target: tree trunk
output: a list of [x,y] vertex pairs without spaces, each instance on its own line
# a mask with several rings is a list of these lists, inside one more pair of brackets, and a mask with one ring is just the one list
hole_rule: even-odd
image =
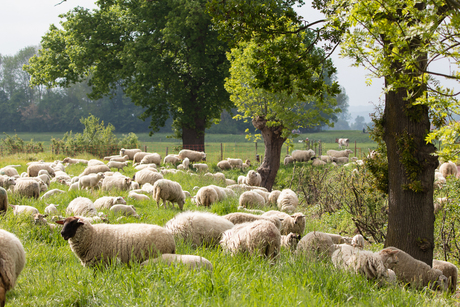
[[425,138],[430,128],[427,106],[412,105],[413,100],[407,99],[406,88],[401,88],[395,92],[388,92],[385,97],[386,101],[383,120],[384,138],[388,150],[389,205],[388,229],[384,247],[393,246],[406,252],[415,258],[432,266],[434,243],[434,227],[433,192],[434,171],[438,164],[437,156],[433,156],[435,149],[434,145],[426,143]]
[[266,124],[267,120],[262,117],[257,117],[252,120],[252,122],[255,128],[260,130],[263,137],[265,148],[264,158],[262,163],[257,170],[262,178],[262,186],[265,187],[269,191],[271,191],[280,165],[281,152],[282,146],[287,139],[281,136],[283,128],[282,126],[272,127],[268,127]]
[[195,117],[194,122],[194,128],[187,125],[183,125],[182,129],[182,133],[183,149],[189,149],[199,151],[205,151],[204,141],[205,137],[205,119],[200,119],[202,118]]

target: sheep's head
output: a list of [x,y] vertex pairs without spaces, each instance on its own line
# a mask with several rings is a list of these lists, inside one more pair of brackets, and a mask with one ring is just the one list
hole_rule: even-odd
[[397,257],[398,252],[399,254],[399,250],[395,250],[388,248],[387,248],[380,251],[379,254],[386,268],[391,268],[399,262],[399,260]]
[[81,218],[73,216],[74,217],[69,217],[64,220],[60,220],[55,222],[58,224],[63,225],[63,229],[61,231],[61,236],[66,240],[70,239],[70,238],[74,237],[79,227],[85,224],[85,221]]

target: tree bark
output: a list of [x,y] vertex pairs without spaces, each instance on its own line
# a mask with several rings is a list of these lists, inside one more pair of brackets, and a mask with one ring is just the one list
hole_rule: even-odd
[[182,135],[183,149],[189,149],[199,151],[205,151],[204,141],[205,139],[205,119],[195,117],[194,122],[194,127],[191,127],[185,124],[182,128]]
[[280,165],[281,152],[282,146],[286,140],[286,138],[282,137],[283,126],[271,127],[267,127],[267,120],[263,117],[258,116],[252,119],[252,123],[256,129],[260,130],[264,141],[265,149],[263,162],[257,170],[262,178],[262,186],[265,187],[269,191],[271,191]]
[[[412,105],[413,100],[407,98],[407,92],[404,87],[394,92],[387,93],[383,120],[384,136],[388,154],[389,203],[388,229],[384,247],[393,246],[406,252],[415,258],[424,262],[431,266],[433,257],[434,239],[433,182],[434,171],[438,164],[437,156],[432,155],[435,151],[434,145],[426,143],[425,138],[430,129],[430,125],[427,106]],[[418,192],[408,188],[409,184],[414,183],[414,178],[421,184]],[[416,177],[408,177],[414,170],[413,166],[419,172]],[[415,164],[409,162],[405,159],[411,155],[414,159]],[[406,143],[402,140],[411,140]]]

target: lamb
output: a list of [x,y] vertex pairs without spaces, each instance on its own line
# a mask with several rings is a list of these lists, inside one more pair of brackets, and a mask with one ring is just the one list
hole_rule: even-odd
[[[124,155],[123,157],[118,156],[112,157],[107,160],[111,161],[122,162],[127,162],[128,159],[129,161],[129,157],[128,155]],[[104,157],[104,160],[106,160],[106,157]]]
[[140,165],[140,164],[134,167],[134,169],[141,171],[140,170],[148,169],[155,172],[157,172],[159,171],[155,168],[157,167],[156,164],[152,163],[153,164],[146,164]]
[[51,230],[53,230],[57,227],[56,226],[55,224],[51,224],[47,222],[46,218],[45,218],[46,216],[39,213],[33,215],[34,220],[34,224],[37,225],[44,225],[48,226]]
[[43,163],[35,163],[30,165],[29,165],[27,169],[27,173],[29,177],[35,177],[37,176],[39,171],[43,169],[47,170],[49,174],[53,177],[55,176],[55,172],[51,167],[49,164]]
[[252,191],[257,193],[263,197],[265,201],[265,204],[268,204],[269,200],[270,193],[262,190],[256,189],[252,190]]
[[327,155],[321,155],[320,158],[323,162],[329,163],[333,162],[331,157]]
[[150,197],[144,194],[140,194],[133,191],[131,191],[128,193],[128,197],[133,199],[141,201],[143,200],[147,200],[147,201],[151,200]]
[[243,165],[243,163],[242,159],[234,158],[227,158],[227,160],[230,165],[232,169],[237,168],[238,168],[242,169]]
[[104,165],[106,164],[102,161],[95,159],[90,159],[88,162],[88,167],[93,166],[97,166]]
[[191,166],[196,169],[197,172],[204,172],[208,170],[208,165],[203,163],[196,163]]
[[98,186],[99,181],[105,177],[103,173],[99,173],[95,174],[90,174],[82,176],[79,177],[78,185],[79,189],[80,190],[84,188],[88,189],[89,188],[90,188],[92,192],[94,188]]
[[207,246],[216,246],[218,245],[223,233],[234,226],[234,224],[222,217],[212,213],[195,211],[196,212],[188,211],[176,215],[175,217],[166,223],[165,228],[169,229],[177,239],[182,239],[186,241],[190,241],[193,247],[204,245]]
[[7,166],[0,169],[0,175],[5,175],[11,177],[15,176],[19,176],[19,174],[15,167]]
[[330,259],[332,254],[334,250],[334,245],[331,237],[323,233],[319,232],[308,232],[299,242],[296,251],[296,255],[305,255],[309,258],[320,260],[326,260]]
[[47,215],[58,215],[57,205],[51,204],[49,204],[49,206],[48,204],[46,208],[45,206],[44,213]]
[[121,204],[126,205],[126,202],[123,197],[119,196],[103,196],[94,201],[94,206],[97,210],[104,209],[109,209],[113,206],[117,204]]
[[36,207],[25,205],[12,205],[10,204],[13,210],[13,214],[16,215],[27,214],[32,216],[35,214],[39,213],[38,209],[34,208]]
[[343,157],[347,157],[348,158],[350,153],[352,153],[354,152],[349,149],[344,150],[339,151],[333,150],[329,150],[327,151],[327,155],[333,158]]
[[208,172],[204,174],[204,176],[211,177],[216,181],[219,182],[225,182],[226,179],[224,174],[220,172],[213,174]]
[[252,222],[258,220],[267,220],[272,222],[279,229],[281,229],[281,221],[278,217],[274,216],[269,216],[269,217],[252,214],[248,213],[239,212],[235,212],[223,216],[223,217],[231,222],[235,225],[244,223],[248,222]]
[[291,154],[292,157],[294,161],[299,162],[308,162],[315,154],[314,150],[310,149],[308,150],[294,150]]
[[115,176],[108,176],[107,178],[106,176],[102,182],[102,190],[104,191],[108,191],[112,189],[123,190],[129,190],[131,186],[131,178],[127,177]]
[[136,153],[141,152],[141,149],[126,149],[122,148],[120,151],[120,156],[123,156],[128,155],[129,159],[129,160],[133,160]]
[[394,247],[387,247],[392,250],[397,251],[398,263],[388,266],[396,273],[397,279],[409,284],[415,288],[420,288],[429,286],[433,289],[441,288],[443,291],[447,290],[447,279],[440,270],[431,267],[427,264],[414,258],[405,252]]
[[442,163],[440,167],[439,166],[439,171],[442,175],[443,177],[447,179],[448,176],[456,177],[458,172],[457,166],[454,162],[450,161],[447,162],[443,163]]
[[264,207],[265,205],[265,200],[263,196],[254,191],[247,191],[243,193],[242,193],[239,198],[239,206],[251,208],[254,207]]
[[181,161],[178,155],[174,155],[170,154],[171,155],[167,155],[163,160],[163,163],[166,164],[171,164],[175,165],[181,163]]
[[246,178],[243,183],[248,185],[251,186],[260,186],[262,181],[261,175],[257,172],[253,170],[250,170],[247,175]]
[[232,228],[224,232],[221,239],[220,244],[225,252],[229,252],[233,255],[238,253],[245,252],[268,258],[275,259],[279,253],[281,241],[281,235],[278,229],[272,222],[265,220],[259,220],[255,221],[236,225]]
[[213,269],[212,263],[204,257],[193,255],[166,254],[162,254],[160,257],[148,260],[140,264],[143,266],[153,263],[163,262],[167,264],[167,265],[171,265],[175,263],[181,263],[191,269],[202,269],[200,268],[206,269],[212,271]]
[[123,167],[127,167],[129,162],[128,161],[124,162],[113,161],[109,161],[107,165],[110,169],[115,168],[119,170],[124,171]]
[[33,198],[37,199],[39,198],[40,190],[40,185],[37,181],[31,180],[21,180],[16,182],[16,185],[10,187],[14,192],[15,193],[25,197]]
[[182,164],[184,168],[184,169],[188,169],[189,168],[190,160],[190,159],[186,157],[187,158],[183,159]]
[[236,184],[236,181],[232,179],[225,179],[225,183],[228,187],[228,185],[232,185]]
[[364,238],[361,234],[356,234],[352,239],[351,244],[353,247],[360,248],[360,249],[364,248],[364,243],[365,245]]
[[95,174],[102,172],[102,173],[109,172],[110,170],[110,168],[106,165],[96,165],[92,166],[89,166],[79,175],[82,176],[94,173]]
[[190,162],[198,162],[204,160],[206,160],[206,153],[192,150],[186,149],[184,149],[180,151],[178,155],[181,160],[183,160],[186,158],[188,158]]
[[13,234],[0,228],[0,261],[1,265],[0,270],[0,306],[5,306],[6,300],[6,293],[15,286],[18,277],[25,265],[26,260],[24,248],[19,239]]
[[281,193],[281,191],[277,190],[272,190],[269,195],[268,202],[269,205],[273,205],[277,203],[277,200],[279,196]]
[[80,216],[87,216],[85,217],[97,216],[97,211],[95,206],[92,201],[88,198],[82,197],[78,197],[74,199],[68,204],[68,205],[66,209],[66,214],[68,215],[72,215],[72,214]]
[[295,212],[299,203],[298,197],[297,196],[293,190],[289,189],[283,189],[277,199],[277,206],[280,211],[291,213]]
[[134,206],[132,205],[128,205],[118,204],[110,207],[110,211],[114,212],[115,213],[120,213],[124,215],[125,216],[132,216],[136,218],[138,218],[140,217],[137,213]]
[[[146,155],[141,159],[140,164],[150,164],[155,163],[153,164],[160,165],[161,163],[161,156],[157,153],[151,153],[147,155]],[[136,158],[137,160],[137,157]]]
[[93,225],[88,221],[83,218],[73,216],[67,218],[63,221],[56,221],[63,226],[61,233],[62,237],[69,242],[71,249],[80,260],[83,266],[87,267],[91,267],[101,263],[108,264],[112,260],[116,259],[123,263],[128,263],[134,261],[141,263],[151,257],[166,253],[175,254],[175,243],[174,238],[170,231],[157,225],[141,224],[127,224],[115,225],[101,224]]
[[6,213],[6,212],[8,209],[8,196],[6,191],[4,188],[0,187],[0,214]]
[[210,186],[206,186],[199,189],[196,195],[196,203],[198,207],[200,205],[208,207],[219,200],[219,196],[217,190]]
[[16,184],[16,181],[14,177],[10,177],[5,175],[0,175],[0,187],[2,187],[6,189],[6,190],[11,186]]
[[336,139],[336,141],[337,142],[340,149],[344,146],[348,148],[349,144],[349,139],[347,138],[340,138]]
[[434,176],[434,187],[440,189],[442,188],[445,183],[446,185],[446,180],[440,172],[435,171]]
[[284,159],[283,165],[284,163],[285,167],[286,165],[291,164],[294,162],[294,158],[291,156],[290,155],[286,155]]
[[323,166],[327,164],[327,162],[323,161],[322,160],[315,157],[312,158],[313,163],[312,161],[312,166],[316,167],[319,166]]
[[153,186],[153,197],[157,203],[158,209],[159,207],[160,200],[163,200],[163,204],[166,209],[166,201],[173,203],[171,204],[177,203],[181,211],[182,210],[185,202],[185,196],[182,189],[181,185],[177,182],[166,179],[157,180]]
[[281,235],[281,247],[283,247],[291,251],[295,251],[297,247],[298,243],[301,239],[301,237],[299,234],[293,233],[292,232],[287,235]]
[[159,179],[164,179],[163,175],[154,171],[150,169],[146,169],[139,171],[134,174],[133,179],[135,181],[141,185],[148,183],[152,185],[154,185],[156,181],[161,180]]
[[80,159],[75,159],[69,157],[65,158],[62,162],[62,163],[66,163],[70,165],[71,164],[77,164],[79,163],[88,165],[86,164],[88,164],[88,160]]
[[287,235],[291,232],[296,233],[302,235],[305,229],[306,221],[305,215],[299,212],[291,215],[287,214],[288,213],[272,210],[262,214],[262,216],[270,217],[271,216],[275,216],[282,220],[281,233],[283,235]]
[[227,160],[223,160],[217,163],[217,167],[218,167],[222,170],[227,170],[231,169],[231,165],[230,164]]
[[451,293],[455,293],[456,289],[458,275],[458,271],[457,267],[453,264],[449,262],[434,259],[433,262],[432,268],[440,270],[444,276],[446,276],[448,280],[448,289]]
[[58,189],[53,189],[48,191],[39,198],[41,199],[46,199],[52,196],[52,195],[65,193],[65,191]]
[[348,157],[333,157],[332,160],[339,165],[342,165],[348,163],[349,161]]

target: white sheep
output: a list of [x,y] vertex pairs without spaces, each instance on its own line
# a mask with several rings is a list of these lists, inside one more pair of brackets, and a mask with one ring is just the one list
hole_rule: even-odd
[[291,153],[291,157],[292,157],[294,161],[299,162],[308,162],[315,154],[314,150],[310,149],[308,150],[295,150]]
[[11,177],[15,176],[19,176],[19,174],[15,167],[7,166],[0,169],[0,175],[5,175]]
[[169,154],[163,159],[163,163],[166,164],[171,164],[175,165],[181,163],[181,160],[178,155]]
[[[161,156],[157,153],[151,153],[149,154],[144,156],[140,162],[140,164],[150,164],[155,163],[153,164],[160,165],[161,163]],[[137,157],[136,158],[137,160]]]
[[143,201],[147,200],[148,201],[152,199],[148,196],[144,194],[140,194],[133,191],[131,191],[128,193],[128,197],[139,201]]
[[204,160],[206,160],[206,153],[192,150],[186,149],[184,149],[180,151],[178,155],[181,160],[183,160],[186,158],[188,158],[190,162],[198,162]]
[[100,180],[105,178],[104,173],[99,173],[95,174],[90,174],[82,176],[79,177],[78,184],[78,189],[80,190],[84,188],[88,189],[89,188],[90,188],[92,192],[94,188],[99,186],[98,185]]
[[269,195],[268,199],[268,203],[269,205],[273,205],[277,204],[277,200],[279,196],[281,193],[281,191],[277,190],[272,190]]
[[0,214],[5,213],[8,209],[8,197],[7,192],[4,188],[0,187]]
[[131,178],[127,177],[115,176],[108,176],[107,178],[106,176],[102,182],[102,189],[103,191],[107,191],[112,189],[125,190],[129,190],[131,186]]
[[295,212],[299,203],[299,200],[295,192],[290,189],[283,189],[277,199],[277,206],[280,211],[291,213]]
[[0,306],[5,306],[6,300],[6,293],[13,288],[16,284],[17,279],[24,267],[26,262],[25,252],[22,244],[18,238],[13,234],[0,228],[0,300]]
[[129,159],[129,160],[133,160],[136,153],[141,152],[141,149],[126,149],[122,148],[120,151],[120,156],[123,156],[128,155]]
[[444,276],[446,276],[448,280],[448,289],[451,293],[455,293],[457,287],[458,271],[457,266],[449,262],[438,260],[433,259],[433,261],[432,268],[440,270]]
[[129,162],[127,161],[123,162],[115,161],[109,161],[107,165],[110,169],[115,168],[119,170],[124,171],[123,167],[127,167]]
[[35,177],[37,176],[39,171],[43,169],[48,171],[49,174],[53,177],[55,176],[55,172],[48,163],[42,163],[36,162],[28,166],[27,171],[28,176],[31,177]]
[[63,226],[61,234],[64,239],[69,241],[71,249],[81,261],[82,265],[91,267],[100,263],[108,264],[112,260],[116,259],[123,263],[128,263],[134,261],[141,263],[151,257],[165,253],[175,253],[175,243],[174,238],[170,231],[157,225],[143,224],[139,223],[135,224],[125,224],[115,225],[101,224],[93,225],[84,218],[74,217],[69,217],[62,221],[56,221]]
[[135,173],[133,177],[135,181],[141,185],[141,186],[147,183],[154,185],[157,180],[164,179],[163,175],[157,172],[150,169],[144,169]]
[[203,163],[196,163],[191,166],[196,169],[197,172],[206,172],[208,169],[208,165]]
[[288,155],[286,155],[283,162],[284,165],[292,164],[294,162],[294,158],[292,156]]
[[347,138],[340,138],[336,139],[336,141],[337,142],[340,149],[344,146],[348,148],[349,144],[349,139]]
[[333,150],[329,150],[327,151],[327,155],[333,158],[343,157],[347,157],[348,158],[350,153],[352,153],[354,152],[349,149],[344,150],[339,151]]
[[251,186],[260,186],[262,181],[261,175],[257,172],[253,170],[250,170],[246,176],[246,178],[243,183],[248,185]]
[[[39,185],[40,192],[42,192],[47,191],[48,187],[48,186],[41,178],[37,177],[25,177],[23,178],[17,178],[16,182],[27,181],[36,181]],[[15,187],[16,186],[13,186],[13,190]]]
[[440,189],[442,188],[445,183],[446,185],[446,179],[440,172],[436,171],[434,173],[434,188]]
[[349,162],[349,158],[347,157],[333,157],[332,160],[339,165],[343,165]]
[[316,167],[319,166],[323,166],[327,164],[327,162],[321,160],[321,159],[314,157],[312,159],[313,163],[312,161],[312,166]]
[[97,216],[97,212],[96,208],[94,204],[89,198],[83,197],[78,197],[74,199],[68,204],[68,205],[66,209],[66,214],[69,215],[74,215],[90,217],[93,216]]
[[298,243],[301,239],[301,237],[299,234],[290,232],[288,235],[281,235],[281,247],[283,247],[291,251],[295,251],[297,247]]
[[231,169],[231,165],[230,164],[227,160],[223,160],[217,163],[217,167],[218,167],[222,170],[227,170]]
[[206,186],[199,189],[196,195],[196,202],[197,206],[204,206],[208,207],[219,200],[219,195],[217,190],[210,186]]
[[241,212],[235,212],[223,216],[223,217],[231,222],[236,225],[239,224],[256,221],[257,220],[267,220],[273,223],[279,229],[281,229],[281,221],[278,217],[274,216],[264,216]]
[[232,169],[237,168],[238,168],[242,169],[243,165],[243,163],[242,159],[236,158],[227,158],[227,160],[229,163]]
[[251,222],[236,225],[232,228],[224,232],[221,239],[220,244],[225,252],[229,252],[233,255],[246,252],[252,255],[262,256],[268,258],[275,259],[279,253],[281,241],[281,235],[279,230],[272,222],[265,220],[259,220]]
[[109,172],[110,170],[110,169],[107,165],[103,164],[105,165],[99,165],[89,166],[79,175],[82,176],[87,175],[93,173],[97,174],[98,173],[103,172],[101,173]]
[[33,180],[18,180],[15,185],[10,186],[10,189],[16,194],[26,197],[38,199],[39,198],[40,190],[40,185],[37,181]]
[[88,161],[88,165],[89,167],[92,166],[102,166],[106,164],[102,161],[95,159],[91,159]]
[[247,191],[243,193],[242,193],[239,198],[239,206],[246,207],[246,208],[259,207],[264,207],[266,202],[264,197],[258,193],[254,191]]
[[323,162],[329,163],[333,162],[332,159],[333,158],[327,155],[321,155],[320,158]]
[[68,157],[66,158],[61,162],[64,163],[73,164],[77,164],[79,163],[87,165],[88,164],[88,160],[80,159],[75,159]]
[[50,215],[58,215],[57,205],[52,204],[48,204],[46,208],[45,206],[44,212],[45,214]]
[[48,191],[39,198],[41,199],[46,199],[52,196],[52,195],[65,193],[65,191],[58,189],[53,189]]
[[36,207],[25,205],[11,205],[10,203],[10,207],[12,207],[14,216],[15,215],[26,214],[33,216],[35,214],[39,213],[38,209],[34,208]]
[[[118,156],[111,157],[107,160],[111,161],[122,162],[127,162],[125,161],[129,160],[129,156],[127,155],[122,156],[124,157]],[[104,159],[105,161],[107,157],[104,157]]]
[[189,167],[190,161],[191,160],[187,157],[183,159],[182,164],[185,170],[187,170]]
[[110,207],[110,211],[111,211],[118,214],[119,213],[123,214],[125,216],[134,216],[135,218],[139,218],[139,216],[136,211],[134,206],[132,205],[128,205],[118,204]]
[[319,232],[309,232],[300,240],[297,246],[296,253],[298,255],[305,255],[309,258],[324,260],[330,259],[332,254],[334,250],[334,245],[331,237],[323,233]]
[[305,229],[306,223],[306,219],[305,215],[299,212],[290,215],[284,212],[276,211],[277,210],[273,210],[265,212],[261,216],[271,217],[276,216],[282,221],[281,230],[280,230],[282,235],[286,235],[292,232],[297,234],[302,235]]
[[200,256],[192,255],[167,254],[162,254],[160,257],[148,260],[142,263],[141,262],[141,266],[145,266],[154,263],[163,262],[169,265],[176,264],[174,263],[179,263],[183,264],[190,269],[200,269],[202,268],[210,271],[214,270],[211,262],[205,258]]
[[448,177],[449,176],[456,177],[458,172],[457,165],[453,162],[452,161],[448,161],[441,164],[439,168],[439,172],[441,173],[443,177],[447,179]]
[[102,209],[109,209],[113,206],[117,204],[121,204],[126,205],[126,202],[124,198],[120,196],[103,196],[94,201],[94,207],[99,210]]
[[141,164],[135,166],[134,169],[139,170],[139,171],[144,169],[148,169],[152,171],[158,172],[159,171],[155,168],[157,167],[156,164],[152,163],[150,164],[145,164],[141,165]]
[[16,184],[16,181],[14,177],[10,177],[5,175],[0,175],[0,187],[2,187],[6,189],[6,190],[11,186]]
[[49,227],[49,229],[53,230],[56,228],[56,224],[52,224],[48,223],[45,217],[47,217],[46,216],[39,213],[33,215],[34,220],[34,224],[37,225],[45,225]]
[[195,211],[189,211],[180,213],[166,223],[165,228],[169,229],[174,235],[176,238],[191,242],[192,246],[196,247],[201,245],[210,246],[217,246],[222,236],[222,233],[234,226],[234,224],[222,217],[212,213]]
[[174,203],[177,203],[181,211],[182,210],[185,202],[185,196],[182,189],[181,185],[177,182],[166,179],[157,180],[153,186],[153,197],[157,203],[158,209],[162,199],[163,201],[163,205],[166,209],[166,203],[167,201],[171,202],[172,206],[174,206]]

